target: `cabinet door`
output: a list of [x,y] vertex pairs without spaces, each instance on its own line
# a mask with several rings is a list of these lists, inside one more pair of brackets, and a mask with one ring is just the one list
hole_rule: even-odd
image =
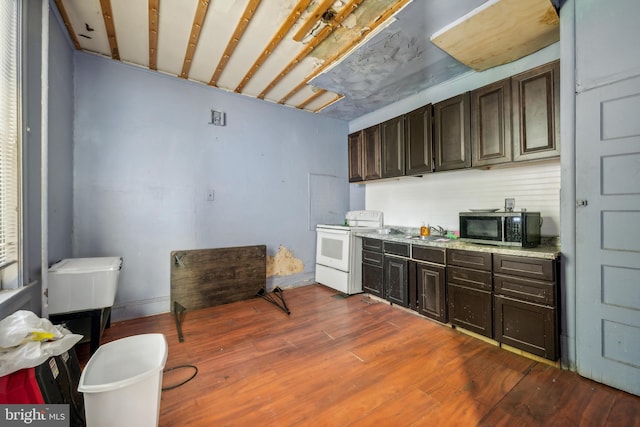
[[424,316],[429,317],[446,324],[447,320],[446,293],[445,267],[419,263],[415,263],[415,271],[416,277],[415,286],[411,291],[413,301],[411,301],[415,307],[414,309]]
[[491,292],[468,288],[449,283],[448,285],[449,315],[450,323],[454,325],[493,339],[492,298]]
[[511,84],[510,79],[505,79],[471,92],[471,132],[472,166],[483,166],[511,162],[512,158],[511,115]]
[[433,171],[432,134],[432,106],[429,104],[405,115],[405,175],[416,175]]
[[520,161],[556,157],[560,155],[559,102],[559,60],[512,77],[513,128],[514,150],[514,161]]
[[406,307],[408,306],[408,260],[406,259],[385,256],[384,261],[384,290],[386,299],[393,303]]
[[370,265],[362,263],[362,287],[364,291],[370,293],[379,297],[384,297],[383,292],[383,268]]
[[557,313],[555,309],[551,307],[525,302],[502,296],[495,296],[495,339],[500,342],[528,352],[554,361],[559,357],[558,352]]
[[434,111],[434,134],[435,170],[438,171],[467,168],[471,166],[469,102],[469,94],[465,93],[433,105]]
[[348,136],[348,146],[349,168],[349,182],[358,182],[363,180],[363,157],[362,132],[356,132]]
[[405,172],[404,137],[404,117],[400,116],[380,124],[382,137],[382,177],[384,178],[404,176]]
[[364,180],[370,180],[382,178],[381,169],[382,165],[381,160],[381,149],[380,126],[376,125],[365,129],[362,132],[363,168]]

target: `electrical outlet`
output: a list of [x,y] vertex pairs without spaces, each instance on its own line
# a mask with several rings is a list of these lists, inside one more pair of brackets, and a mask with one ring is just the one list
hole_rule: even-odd
[[209,201],[214,201],[214,190],[208,190],[206,194],[206,200]]

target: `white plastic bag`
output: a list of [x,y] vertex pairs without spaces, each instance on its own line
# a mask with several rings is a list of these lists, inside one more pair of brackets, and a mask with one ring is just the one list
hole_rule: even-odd
[[53,325],[48,319],[40,318],[32,312],[24,310],[20,310],[0,321],[0,376],[4,376],[24,368],[34,367],[40,365],[50,357],[59,355],[71,349],[83,336],[74,334],[60,325]]

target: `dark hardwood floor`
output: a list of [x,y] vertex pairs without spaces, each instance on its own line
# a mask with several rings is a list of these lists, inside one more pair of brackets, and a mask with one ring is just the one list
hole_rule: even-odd
[[[536,361],[509,352],[398,308],[360,295],[345,298],[318,284],[283,291],[291,316],[261,298],[186,313],[183,326],[185,342],[179,343],[173,315],[165,314],[112,324],[103,337],[103,343],[134,334],[164,332],[169,344],[168,368],[184,365],[197,365],[198,375],[183,386],[162,392],[160,426],[503,426],[640,426],[640,398]],[[164,388],[177,383],[192,372],[186,368],[164,374]],[[80,351],[80,357],[86,362],[87,354]]]

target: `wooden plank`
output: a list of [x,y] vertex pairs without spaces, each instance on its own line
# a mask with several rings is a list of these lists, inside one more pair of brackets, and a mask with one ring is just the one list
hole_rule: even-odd
[[285,35],[288,32],[298,19],[301,14],[309,4],[311,0],[299,0],[299,2],[289,15],[285,22],[280,27],[247,73],[246,73],[241,82],[235,89],[235,93],[241,93],[243,89],[260,67],[267,59],[272,52],[273,52]]
[[180,77],[185,79],[188,78],[189,73],[192,63],[199,37],[201,29],[205,19],[209,4],[209,0],[200,0],[195,14],[187,48]]
[[301,42],[304,37],[318,22],[321,18],[324,13],[331,7],[335,0],[325,0],[319,4],[313,12],[309,16],[305,22],[300,27],[296,33],[293,37],[293,41]]
[[235,50],[240,39],[244,33],[251,19],[261,0],[249,0],[249,1],[237,26],[223,53],[222,57],[219,62],[210,80],[209,85],[216,86],[219,78],[227,64],[231,56]]
[[101,8],[110,47],[112,59],[116,60],[120,60],[120,58],[115,28],[113,18],[113,14],[110,0],[100,0]]
[[266,287],[266,245],[253,246],[192,250],[180,250],[171,252],[171,309],[176,301],[188,310],[192,310],[210,307],[243,300],[255,297],[259,290]]
[[149,68],[152,70],[157,70],[157,57],[158,37],[159,15],[159,0],[149,0],[149,10],[148,17],[149,25]]
[[480,71],[516,60],[543,48],[559,40],[559,17],[549,0],[491,0],[432,35],[431,41],[462,63],[476,70]]

